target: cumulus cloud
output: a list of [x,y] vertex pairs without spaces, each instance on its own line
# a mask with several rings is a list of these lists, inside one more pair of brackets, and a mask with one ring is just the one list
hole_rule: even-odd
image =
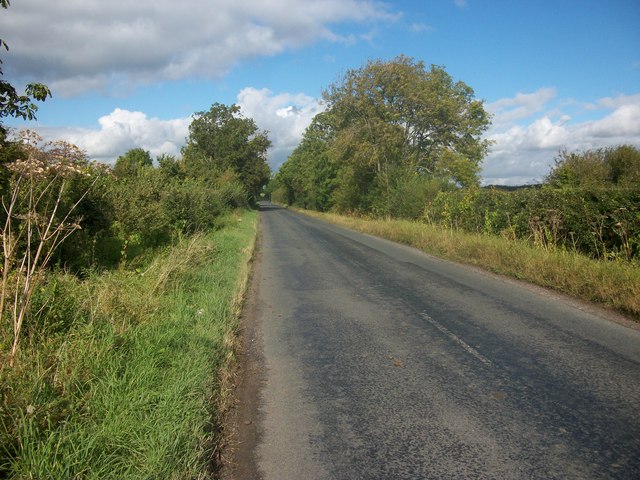
[[500,99],[487,105],[487,110],[493,114],[493,125],[498,125],[511,124],[516,120],[530,117],[532,115],[541,111],[547,104],[551,100],[555,97],[557,92],[555,88],[542,88],[532,93],[522,93],[520,92],[513,97]]
[[343,23],[372,23],[397,19],[385,4],[372,0],[281,0],[266,2],[247,0],[188,0],[178,3],[161,0],[91,0],[56,2],[45,0],[31,0],[27,2],[16,2],[0,18],[0,28],[12,51],[5,61],[5,71],[15,77],[44,81],[59,94],[69,96],[100,88],[106,91],[154,82],[196,77],[210,79],[220,78],[239,62],[265,56],[273,55],[323,40],[333,42],[352,42],[353,38],[343,38],[332,28]]
[[237,97],[237,102],[245,116],[253,118],[261,129],[269,131],[269,136],[273,144],[269,152],[269,162],[274,170],[280,166],[299,143],[305,130],[315,115],[325,109],[319,100],[302,93],[293,94],[289,93],[282,93],[276,94],[267,89],[258,89],[251,87],[247,87],[240,92]]
[[142,148],[149,151],[154,158],[162,154],[179,155],[180,150],[186,139],[191,118],[182,118],[170,120],[162,120],[155,118],[149,118],[145,113],[120,109],[116,109],[109,114],[98,119],[99,129],[59,127],[37,127],[36,130],[46,139],[63,139],[75,144],[87,152],[90,159],[113,164],[118,156],[133,148]]
[[[542,89],[530,94],[519,94],[514,97],[502,99],[486,106],[494,114],[497,120],[488,133],[487,138],[495,142],[490,153],[484,161],[483,176],[485,184],[512,184],[535,183],[541,181],[549,171],[560,149],[582,150],[627,144],[640,146],[640,94],[603,98],[592,104],[583,106],[582,112],[577,112],[574,118],[552,103],[556,94],[555,89]],[[595,109],[602,110],[602,116],[596,119],[580,120],[581,114]]]
[[[90,158],[106,163],[114,163],[116,158],[132,148],[142,148],[149,151],[154,158],[161,154],[179,155],[187,136],[191,117],[163,120],[149,117],[144,113],[117,108],[112,112],[98,119],[98,128],[49,127],[43,126],[34,128],[46,139],[64,139],[77,145],[87,152]],[[241,108],[243,115],[254,119],[260,129],[268,131],[272,144],[268,153],[268,161],[275,171],[280,166],[299,143],[305,130],[315,115],[324,109],[319,99],[300,93],[274,93],[267,89],[257,89],[253,87],[246,87],[237,94],[237,103]]]

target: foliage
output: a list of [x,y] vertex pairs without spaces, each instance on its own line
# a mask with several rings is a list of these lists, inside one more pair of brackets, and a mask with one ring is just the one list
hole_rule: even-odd
[[[24,94],[20,95],[14,86],[6,80],[0,80],[0,119],[7,117],[13,117],[31,120],[35,119],[35,112],[39,109],[33,101],[44,101],[51,96],[51,92],[46,85],[39,83],[31,83],[26,86]],[[9,5],[9,0],[1,0],[0,7],[7,9]],[[9,50],[8,44],[2,39],[0,39],[0,47]],[[4,127],[0,123],[0,132],[4,137],[5,132]],[[3,76],[3,71],[0,67],[0,76]],[[2,61],[0,59],[0,66]]]
[[216,178],[208,180],[182,175],[179,161],[164,156],[161,166],[157,168],[147,165],[136,169],[134,174],[117,177],[110,183],[106,197],[113,214],[111,229],[112,234],[121,240],[122,253],[125,259],[132,259],[146,249],[159,247],[167,244],[180,235],[209,230],[217,225],[219,217],[230,209],[247,206],[246,192],[237,175],[231,171],[219,173]]
[[387,214],[394,218],[400,218],[415,219],[419,218],[423,215],[425,206],[431,203],[437,196],[440,192],[452,190],[452,187],[441,179],[428,177],[421,175],[399,175],[392,180],[392,186],[389,198]]
[[215,102],[208,112],[197,112],[189,128],[189,136],[183,151],[183,167],[186,175],[207,180],[215,179],[220,173],[230,170],[236,173],[251,200],[257,200],[263,187],[269,180],[270,172],[266,159],[266,153],[271,144],[266,132],[259,131],[253,119],[243,117],[240,112],[240,107],[236,105],[227,106]]
[[612,260],[638,260],[640,252],[640,152],[636,147],[625,145],[581,152],[561,151],[545,185],[529,188],[520,188],[509,191],[492,188],[458,190],[440,193],[425,205],[423,216],[426,221],[450,228],[463,229],[470,232],[501,235],[513,239],[524,239],[546,250],[573,250],[597,259]]
[[15,88],[8,82],[4,80],[0,80],[0,118],[9,116],[14,117],[20,117],[26,120],[33,120],[36,118],[35,113],[38,108],[34,101],[44,101],[51,96],[51,92],[45,85],[37,83],[31,83],[26,86],[24,95],[20,95]]
[[[81,228],[76,210],[101,173],[99,167],[89,165],[84,154],[74,146],[63,142],[48,143],[40,146],[42,139],[27,131],[22,138],[25,159],[16,161],[6,166],[9,172],[8,187],[1,200],[4,211],[2,217],[2,276],[0,296],[0,325],[4,325],[5,314],[11,317],[13,327],[9,362],[12,366],[17,351],[23,324],[27,317],[32,297],[39,281],[57,249],[72,233]],[[73,190],[70,186],[75,177],[93,177],[85,190]]]
[[[454,82],[442,67],[432,65],[428,70],[422,62],[401,56],[388,62],[371,61],[361,68],[348,71],[341,80],[330,86],[323,94],[328,110],[316,117],[311,127],[306,131],[301,144],[283,166],[272,188],[276,194],[286,196],[288,202],[325,210],[332,207],[340,211],[363,211],[386,215],[398,210],[398,186],[416,189],[422,192],[431,191],[434,184],[468,186],[477,184],[480,164],[489,147],[489,142],[481,138],[490,122],[482,101],[475,100],[473,90],[462,81]],[[415,205],[406,208],[415,212]]]
[[337,171],[335,163],[331,160],[328,149],[329,143],[333,137],[333,131],[329,115],[321,113],[315,117],[307,128],[300,144],[282,166],[270,186],[271,194],[273,199],[289,204],[295,204],[320,211],[327,211],[333,206],[334,200],[333,195]]
[[527,240],[547,250],[560,249],[577,251],[594,258],[634,260],[640,253],[640,189],[579,187],[561,189],[545,186],[540,188],[525,188],[512,191],[504,191],[490,188],[440,192],[431,203],[427,204],[424,213],[425,220],[450,228],[463,229],[470,232],[501,235],[508,238]]
[[584,187],[601,188],[610,185],[625,188],[637,188],[640,183],[640,151],[637,147],[629,145],[621,145],[621,146],[590,150],[582,152],[570,152],[565,149],[561,151],[555,161],[555,165],[547,177],[547,183],[556,187]]
[[[238,271],[246,277],[247,247],[255,235],[255,213],[228,220],[231,210],[248,206],[250,196],[256,197],[269,173],[264,159],[269,143],[265,132],[258,132],[252,120],[240,118],[236,107],[219,106],[219,112],[231,112],[220,129],[191,130],[205,135],[197,138],[228,149],[208,153],[192,142],[181,159],[162,155],[155,166],[148,151],[136,147],[118,158],[114,168],[88,162],[83,151],[65,142],[46,143],[29,133],[20,141],[6,139],[6,131],[0,128],[0,183],[2,238],[2,295],[0,310],[0,477],[24,478],[93,478],[138,476],[146,478],[201,478],[210,463],[217,439],[209,427],[222,406],[223,388],[215,382],[215,373],[230,363],[234,320],[237,312]],[[210,232],[214,239],[203,239],[202,231]]]
[[138,272],[122,269],[91,275],[82,280],[70,275],[50,274],[31,308],[43,322],[32,327],[14,369],[0,367],[0,478],[207,478],[218,448],[221,413],[227,406],[225,368],[229,368],[240,300],[245,287],[256,228],[255,211],[229,217],[226,228],[179,241],[173,248],[160,252]]
[[427,70],[422,62],[417,62],[407,57],[401,56],[389,62],[373,61],[357,70],[349,70],[339,82],[330,86],[324,93],[324,98],[336,120],[337,135],[336,148],[343,157],[375,168],[380,175],[386,175],[391,166],[400,166],[408,173],[425,173],[442,175],[464,185],[475,184],[480,161],[487,151],[488,143],[480,138],[490,123],[481,101],[474,100],[472,89],[461,81],[455,83],[442,67],[432,66]]
[[144,168],[153,166],[153,162],[150,153],[141,148],[135,148],[128,151],[124,155],[117,158],[113,171],[114,175],[119,178],[134,176],[140,173],[140,171]]
[[[148,152],[138,148],[131,150],[119,158],[114,169],[117,175],[112,175],[108,167],[89,163],[84,153],[74,146],[63,142],[44,143],[38,136],[26,131],[20,141],[7,143],[13,148],[1,168],[4,180],[1,193],[4,210],[0,215],[2,226],[2,284],[0,306],[0,321],[12,318],[12,339],[1,338],[1,353],[13,362],[24,322],[34,320],[28,317],[31,299],[49,267],[55,265],[83,275],[93,268],[113,267],[124,261],[129,262],[146,251],[170,244],[182,236],[216,228],[224,214],[231,209],[247,206],[247,193],[238,173],[230,169],[206,179],[185,175],[185,162],[163,156],[158,168],[154,167]],[[64,241],[73,235],[74,242]]]

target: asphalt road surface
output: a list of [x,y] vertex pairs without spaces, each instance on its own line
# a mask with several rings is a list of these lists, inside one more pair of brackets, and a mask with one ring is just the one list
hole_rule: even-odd
[[262,362],[257,418],[248,423],[257,431],[255,445],[247,445],[252,466],[247,475],[268,480],[355,479],[543,479],[640,478],[640,331],[606,319],[598,312],[544,291],[428,256],[409,248],[321,222],[267,203],[261,207],[261,240],[253,311],[257,346]]

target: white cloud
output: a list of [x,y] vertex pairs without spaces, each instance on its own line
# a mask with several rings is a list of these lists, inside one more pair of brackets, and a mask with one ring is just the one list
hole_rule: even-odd
[[487,110],[494,115],[493,120],[494,126],[498,125],[509,124],[515,120],[527,118],[543,109],[549,101],[556,97],[557,92],[555,88],[542,88],[530,94],[520,92],[511,98],[506,98],[487,104]]
[[414,33],[418,33],[433,32],[435,28],[431,25],[425,23],[421,23],[417,22],[418,23],[411,23],[409,27],[410,31]]
[[153,157],[163,154],[178,155],[188,133],[188,127],[192,118],[182,118],[171,120],[162,120],[155,118],[148,118],[146,114],[116,108],[114,111],[98,119],[99,129],[56,127],[38,127],[34,128],[46,139],[63,139],[75,144],[87,152],[90,159],[97,160],[104,163],[114,163],[116,158],[132,148],[142,148],[149,151]]
[[70,96],[98,88],[109,91],[154,82],[196,77],[211,79],[220,78],[239,62],[259,57],[273,55],[323,40],[333,42],[352,42],[353,38],[344,38],[331,29],[344,22],[367,23],[394,20],[399,14],[392,14],[385,4],[372,0],[277,0],[266,2],[256,2],[252,0],[187,0],[178,3],[165,0],[92,0],[53,2],[49,0],[31,0],[14,3],[0,18],[0,31],[12,50],[5,60],[5,71],[15,77],[46,82],[58,94]]
[[497,120],[488,133],[487,138],[496,142],[484,162],[483,173],[484,182],[488,184],[510,184],[533,183],[542,180],[549,171],[558,152],[563,148],[571,150],[582,150],[627,144],[640,146],[640,94],[600,99],[593,104],[586,105],[585,111],[596,108],[604,112],[601,118],[572,122],[572,117],[562,112],[562,108],[552,107],[547,103],[555,97],[555,89],[542,89],[530,94],[519,94],[512,98],[502,99],[487,106],[496,116]]
[[[116,158],[132,148],[142,148],[149,151],[155,157],[161,154],[179,155],[188,133],[188,128],[191,121],[191,117],[166,120],[150,118],[143,112],[118,109],[98,119],[98,128],[49,127],[41,126],[34,128],[46,139],[63,139],[75,144],[87,152],[90,158],[106,163],[114,163]],[[299,143],[305,130],[315,115],[323,110],[320,100],[301,93],[283,93],[275,94],[269,90],[246,87],[237,94],[237,104],[241,107],[243,115],[254,119],[261,130],[267,130],[273,145],[269,151],[269,162],[273,169],[277,169]]]
[[245,116],[253,118],[261,129],[269,131],[269,137],[273,144],[269,152],[269,162],[274,170],[280,166],[299,143],[305,130],[315,115],[324,109],[319,100],[301,93],[296,94],[286,93],[275,94],[267,89],[258,89],[251,87],[246,87],[237,95],[237,102]]
[[606,109],[615,108],[631,104],[640,104],[640,93],[633,95],[619,95],[615,97],[607,97],[600,99],[594,104],[589,104],[584,108],[588,109],[596,110],[604,108]]

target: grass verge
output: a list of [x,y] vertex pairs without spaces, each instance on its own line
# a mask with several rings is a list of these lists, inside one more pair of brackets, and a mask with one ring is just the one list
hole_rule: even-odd
[[225,228],[209,234],[192,237],[158,256],[141,271],[120,270],[90,277],[82,281],[61,274],[56,280],[57,312],[50,312],[49,318],[73,316],[74,321],[61,331],[49,329],[46,335],[35,333],[26,336],[16,368],[0,367],[2,402],[0,406],[0,478],[165,479],[207,478],[211,473],[220,427],[220,412],[225,408],[228,396],[225,374],[232,359],[236,325],[247,280],[256,231],[257,212],[246,212],[230,217]]
[[636,263],[594,260],[576,253],[562,250],[546,250],[535,247],[525,241],[512,240],[490,235],[473,234],[405,220],[369,219],[299,210],[303,213],[346,227],[415,247],[425,252],[448,259],[477,266],[493,272],[523,280],[569,294],[577,298],[597,303],[640,320],[640,266]]

